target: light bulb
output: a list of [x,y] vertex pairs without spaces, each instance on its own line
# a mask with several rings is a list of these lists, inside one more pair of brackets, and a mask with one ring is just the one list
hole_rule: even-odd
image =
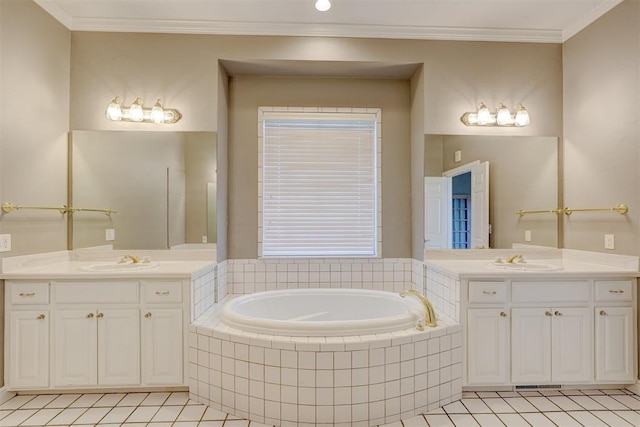
[[480,103],[477,113],[477,121],[478,125],[484,125],[488,124],[492,121],[491,118],[491,114],[488,108],[484,103]]
[[515,126],[525,126],[529,124],[530,124],[530,118],[527,110],[526,110],[521,104],[516,112],[516,113],[514,122]]
[[165,119],[165,113],[163,109],[162,104],[160,99],[158,99],[155,105],[151,108],[150,118],[153,123],[155,123],[159,124],[164,123]]
[[331,4],[330,0],[316,0],[315,4],[314,5],[317,10],[323,12],[327,11],[331,8]]
[[113,121],[117,121],[121,120],[123,116],[121,106],[121,101],[118,96],[111,101],[106,111],[106,114],[109,119]]
[[510,112],[506,106],[502,103],[501,103],[499,107],[498,107],[496,119],[498,125],[501,126],[505,126],[512,125],[513,123],[513,118]]
[[142,102],[140,98],[137,98],[130,107],[129,110],[129,120],[137,122],[141,122],[144,118],[144,114]]

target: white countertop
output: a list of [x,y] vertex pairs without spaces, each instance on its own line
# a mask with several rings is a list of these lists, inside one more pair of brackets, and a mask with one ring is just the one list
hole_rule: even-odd
[[[424,261],[426,266],[461,279],[478,278],[512,279],[561,278],[595,278],[640,277],[637,257],[568,250],[559,250],[554,254],[531,251],[525,251],[524,255],[526,262],[523,267],[527,264],[542,265],[547,265],[559,268],[554,270],[534,270],[536,271],[497,269],[492,266],[493,262],[497,257],[506,258],[506,253],[514,254],[524,252],[512,250],[508,252],[502,251],[494,253],[486,250],[472,254],[462,254],[458,257],[448,251],[449,256],[445,253],[428,252]],[[536,259],[536,254],[542,257]]]
[[9,280],[72,280],[131,279],[157,279],[166,278],[184,279],[200,275],[202,271],[212,267],[216,264],[215,259],[209,259],[211,254],[183,254],[189,251],[177,251],[181,254],[176,254],[172,251],[144,251],[144,255],[150,257],[155,267],[137,270],[98,272],[85,270],[88,266],[107,263],[116,263],[123,255],[133,251],[101,251],[97,252],[67,251],[49,253],[1,259],[3,268],[0,272],[0,279]]

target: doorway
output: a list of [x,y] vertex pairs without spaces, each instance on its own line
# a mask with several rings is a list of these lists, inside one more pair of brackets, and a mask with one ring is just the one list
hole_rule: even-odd
[[442,177],[425,177],[425,248],[433,249],[438,248],[460,249],[469,248],[489,248],[489,163],[476,161],[444,172]]

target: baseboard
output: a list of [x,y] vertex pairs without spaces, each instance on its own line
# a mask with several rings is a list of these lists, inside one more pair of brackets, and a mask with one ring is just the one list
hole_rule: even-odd
[[1,387],[3,388],[0,388],[0,404],[1,404],[7,401],[16,395],[16,393],[14,392],[7,391],[5,387]]
[[636,383],[627,386],[626,389],[638,395],[640,395],[640,381],[636,381]]

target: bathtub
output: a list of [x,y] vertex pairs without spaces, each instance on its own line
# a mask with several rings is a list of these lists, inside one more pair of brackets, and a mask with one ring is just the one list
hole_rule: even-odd
[[220,314],[220,321],[229,326],[237,329],[261,334],[316,337],[323,336],[347,336],[376,334],[407,329],[416,326],[419,319],[424,318],[424,309],[411,297],[402,299],[398,294],[382,291],[354,289],[297,289],[260,292],[238,297],[225,304]]
[[218,410],[260,423],[285,427],[308,427],[322,425],[365,427],[391,423],[433,410],[461,398],[462,388],[462,327],[454,320],[439,314],[438,326],[418,331],[415,323],[425,315],[420,301],[412,297],[402,298],[397,293],[358,289],[290,289],[227,297],[215,311],[198,319],[191,325],[189,334],[190,398]]

